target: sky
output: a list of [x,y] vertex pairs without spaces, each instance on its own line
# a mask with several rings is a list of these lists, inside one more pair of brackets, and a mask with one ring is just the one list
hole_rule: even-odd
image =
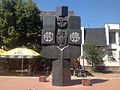
[[34,0],[37,5],[41,11],[55,11],[57,6],[68,6],[69,11],[74,11],[74,12],[76,16],[80,16],[81,18],[81,26],[85,27],[96,28],[104,27],[104,24],[120,24],[120,0]]

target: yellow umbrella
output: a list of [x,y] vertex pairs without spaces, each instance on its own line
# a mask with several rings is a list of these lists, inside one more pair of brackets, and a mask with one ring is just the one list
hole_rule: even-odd
[[[22,63],[21,67],[22,71],[23,71],[23,64],[24,60],[23,62],[24,58],[33,58],[37,56],[40,56],[40,54],[31,49],[29,49],[24,47],[22,48],[16,48],[8,51],[1,54],[1,58],[21,58],[22,59]],[[22,73],[23,73],[23,72],[22,72]]]
[[35,56],[39,56],[40,54],[36,52],[31,49],[25,48],[17,48],[10,50],[1,54],[1,57],[16,58],[30,58]]
[[0,55],[5,52],[7,52],[5,50],[1,49],[0,50]]
[[[5,52],[7,52],[5,50],[1,49],[0,50],[0,55]],[[2,60],[1,58],[0,62],[4,62],[3,58]]]

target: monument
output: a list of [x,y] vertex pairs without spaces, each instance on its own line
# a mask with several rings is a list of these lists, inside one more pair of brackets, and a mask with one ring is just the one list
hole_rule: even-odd
[[43,57],[44,57],[48,58],[52,60],[52,85],[55,86],[62,86],[71,85],[71,73],[70,69],[71,63],[71,59],[76,58],[78,58],[80,55],[81,49],[81,40],[80,21],[80,17],[78,16],[68,16],[68,7],[66,6],[60,6],[56,8],[56,12],[55,16],[44,16],[43,18],[43,22],[42,39],[42,45]]

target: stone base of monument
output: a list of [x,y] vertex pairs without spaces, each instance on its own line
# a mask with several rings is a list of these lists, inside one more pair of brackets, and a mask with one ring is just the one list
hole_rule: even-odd
[[82,85],[85,86],[91,86],[92,84],[91,79],[85,78],[87,79],[82,79]]
[[46,82],[46,78],[48,77],[44,76],[39,76],[39,82]]
[[53,66],[52,73],[53,71],[52,76],[52,85],[55,86],[67,86],[71,85],[71,74],[70,69],[71,61],[70,60],[58,59],[59,60],[54,60],[52,63],[52,68]]

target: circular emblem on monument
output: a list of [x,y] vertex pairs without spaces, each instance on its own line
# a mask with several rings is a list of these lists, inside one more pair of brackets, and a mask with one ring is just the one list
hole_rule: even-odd
[[74,32],[70,34],[70,40],[73,42],[78,42],[80,39],[80,34],[78,32]]
[[51,32],[46,32],[44,35],[44,40],[47,42],[51,42],[53,40],[54,34]]

